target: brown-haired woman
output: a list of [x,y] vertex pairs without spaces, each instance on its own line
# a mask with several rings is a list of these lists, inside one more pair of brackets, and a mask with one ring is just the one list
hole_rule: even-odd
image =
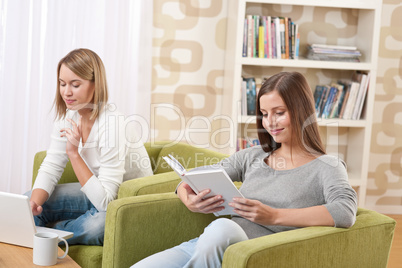
[[[237,152],[220,163],[232,180],[243,182],[240,190],[245,198],[236,198],[229,203],[237,214],[233,215],[231,220],[222,218],[214,221],[206,228],[201,236],[175,247],[153,255],[137,263],[134,267],[176,267],[220,267],[224,252],[229,245],[245,240],[301,227],[318,226],[350,227],[354,224],[357,208],[357,200],[355,192],[349,183],[344,162],[336,157],[326,155],[321,141],[315,116],[313,95],[304,76],[296,72],[282,72],[271,77],[262,85],[257,98],[257,127],[261,146],[256,146]],[[193,212],[204,213],[212,213],[222,210],[222,196],[218,195],[210,198],[204,199],[210,190],[205,190],[196,195],[187,184],[183,183],[178,186],[177,193],[182,202]]]
[[[51,143],[46,156],[40,168],[32,190],[26,194],[30,196],[30,202],[36,225],[41,226],[51,225],[57,229],[73,232],[74,236],[68,240],[69,244],[79,244],[102,245],[103,241],[106,210],[108,204],[117,197],[118,189],[123,180],[152,175],[149,157],[141,142],[130,143],[131,139],[135,140],[133,130],[125,127],[123,115],[115,111],[114,107],[107,104],[108,98],[108,92],[105,69],[101,59],[96,53],[88,49],[77,49],[72,51],[60,60],[57,69],[57,87],[54,105],[56,112],[56,119],[51,137]],[[78,183],[57,184],[69,159],[78,179]]]

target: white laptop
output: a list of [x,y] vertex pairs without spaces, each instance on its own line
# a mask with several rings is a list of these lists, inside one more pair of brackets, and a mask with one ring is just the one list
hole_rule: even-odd
[[57,233],[61,238],[67,239],[73,237],[73,233],[71,232],[63,231],[51,228],[35,226],[35,225],[28,197],[24,195],[0,192],[0,213],[1,217],[0,224],[0,242],[33,248],[33,237],[36,232],[50,232]]

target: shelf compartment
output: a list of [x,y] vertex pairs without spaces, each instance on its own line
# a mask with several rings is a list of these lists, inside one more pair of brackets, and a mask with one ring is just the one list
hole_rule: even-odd
[[[340,127],[359,128],[363,128],[367,126],[367,121],[365,120],[354,120],[334,119],[318,119],[318,125],[324,127]],[[247,124],[254,125],[256,120],[255,116],[249,116],[241,115],[243,116],[239,116],[238,121],[239,123],[243,124]]]
[[361,62],[349,62],[327,61],[319,61],[303,59],[294,60],[290,59],[285,60],[281,59],[254,58],[245,57],[240,60],[242,65],[258,66],[265,67],[281,67],[300,68],[319,69],[342,70],[353,70],[370,71],[373,67],[371,63]]
[[[315,7],[343,8],[360,9],[374,9],[378,8],[378,1],[368,0],[367,1],[361,0],[341,0],[333,1],[311,0],[305,0],[301,2],[299,0],[276,0],[272,1],[269,1],[269,4],[288,5],[310,6]],[[265,0],[246,0],[245,3],[258,3],[265,4],[268,2]]]

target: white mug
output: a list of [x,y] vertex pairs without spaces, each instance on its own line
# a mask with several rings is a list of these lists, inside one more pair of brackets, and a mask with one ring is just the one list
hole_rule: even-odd
[[[66,240],[62,238],[60,238],[57,234],[49,232],[43,232],[34,234],[33,253],[33,263],[37,265],[44,266],[49,266],[57,264],[57,259],[61,259],[67,256],[68,250],[68,244]],[[66,249],[64,255],[58,257],[58,244],[61,240],[66,244]]]

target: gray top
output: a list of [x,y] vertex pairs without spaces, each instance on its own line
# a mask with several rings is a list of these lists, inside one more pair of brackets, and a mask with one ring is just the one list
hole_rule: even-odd
[[[243,182],[240,191],[246,198],[257,200],[274,208],[302,208],[320,205],[324,205],[332,216],[335,223],[335,227],[349,227],[353,225],[356,219],[357,203],[357,194],[349,184],[345,163],[341,160],[333,156],[324,155],[302,166],[289,170],[274,170],[263,161],[270,154],[263,151],[261,146],[255,146],[250,148],[239,151],[221,162],[221,164],[233,181],[239,181]],[[238,216],[233,216],[232,219],[242,227],[250,239],[258,237],[288,230],[296,229],[295,227],[279,226],[264,226],[257,224]]]

